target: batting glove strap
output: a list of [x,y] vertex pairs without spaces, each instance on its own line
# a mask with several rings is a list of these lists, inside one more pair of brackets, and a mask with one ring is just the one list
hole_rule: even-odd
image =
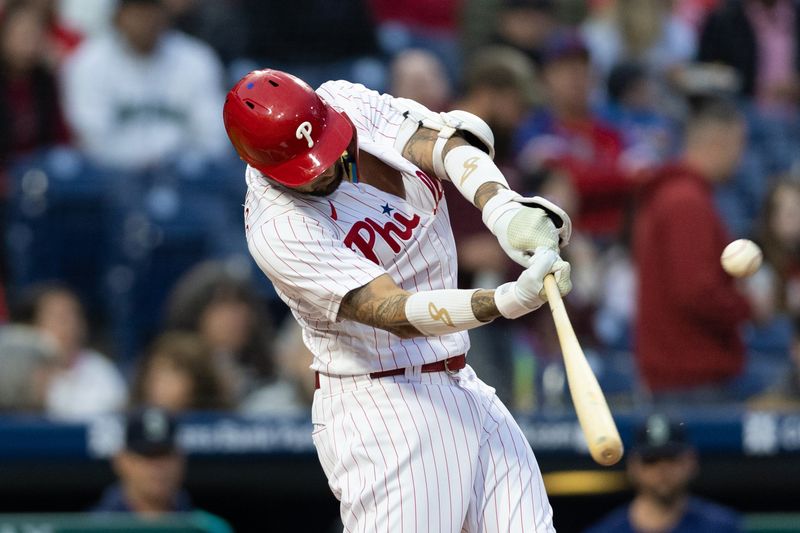
[[417,330],[427,336],[441,336],[477,327],[486,324],[475,317],[472,307],[472,296],[478,289],[465,290],[453,289],[442,289],[417,292],[408,297],[405,307],[406,318]]
[[502,285],[495,290],[494,297],[496,307],[502,316],[509,319],[514,319],[536,310],[544,304],[544,299],[537,302],[528,302],[528,305],[521,300],[518,295],[516,289],[517,282],[509,282]]
[[508,213],[518,211],[523,206],[515,200],[523,198],[517,193],[509,189],[503,189],[496,192],[494,196],[487,201],[482,210],[482,219],[485,225],[494,233],[496,224],[499,219]]
[[532,197],[521,197],[514,200],[525,206],[542,209],[552,221],[558,231],[559,241],[559,246],[562,248],[568,244],[571,237],[572,229],[571,219],[565,211],[552,202],[544,198],[537,196]]

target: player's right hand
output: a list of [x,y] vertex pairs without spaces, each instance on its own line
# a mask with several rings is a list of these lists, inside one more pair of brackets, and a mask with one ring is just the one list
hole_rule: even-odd
[[553,272],[562,297],[571,291],[572,285],[570,276],[571,270],[570,264],[562,259],[553,249],[541,247],[536,249],[526,269],[519,277],[515,286],[515,292],[521,303],[532,310],[541,306],[547,299],[544,287],[544,277]]

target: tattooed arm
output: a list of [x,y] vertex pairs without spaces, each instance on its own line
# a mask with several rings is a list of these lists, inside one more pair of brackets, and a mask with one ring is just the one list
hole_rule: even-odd
[[388,274],[384,274],[363,286],[352,290],[345,295],[340,305],[338,318],[347,319],[388,331],[403,338],[409,338],[423,335],[410,324],[405,315],[405,304],[411,293],[398,287]]
[[[410,138],[403,149],[402,155],[426,173],[430,175],[434,175],[433,161],[433,149],[437,139],[438,132],[430,128],[420,127]],[[442,157],[445,157],[449,151],[458,146],[469,146],[469,143],[457,133],[446,142]]]
[[[434,130],[424,127],[417,130],[411,137],[405,146],[402,153],[403,156],[429,175],[433,175],[433,147],[437,139],[438,133]],[[468,199],[481,211],[486,202],[500,190],[507,189],[504,185],[498,182],[492,181],[479,186],[473,198]],[[457,133],[446,142],[443,154],[443,158],[453,149],[460,146],[471,146],[466,139]]]
[[[339,318],[352,320],[367,325],[388,331],[402,338],[411,338],[425,335],[412,325],[406,314],[406,303],[412,293],[399,288],[388,275],[384,275],[363,286],[347,293],[340,304],[339,313]],[[494,302],[494,290],[484,290],[472,291],[471,308],[474,315],[480,322],[487,323],[501,315]]]
[[473,294],[471,301],[472,310],[476,318],[482,322],[490,322],[501,315],[495,303],[494,295],[495,291],[491,290],[480,289]]

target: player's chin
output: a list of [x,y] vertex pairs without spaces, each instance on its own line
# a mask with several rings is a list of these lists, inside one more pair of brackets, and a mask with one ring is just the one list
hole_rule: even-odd
[[342,181],[342,176],[338,176],[330,182],[322,187],[323,188],[313,190],[309,194],[316,196],[327,196],[333,193],[340,185]]

